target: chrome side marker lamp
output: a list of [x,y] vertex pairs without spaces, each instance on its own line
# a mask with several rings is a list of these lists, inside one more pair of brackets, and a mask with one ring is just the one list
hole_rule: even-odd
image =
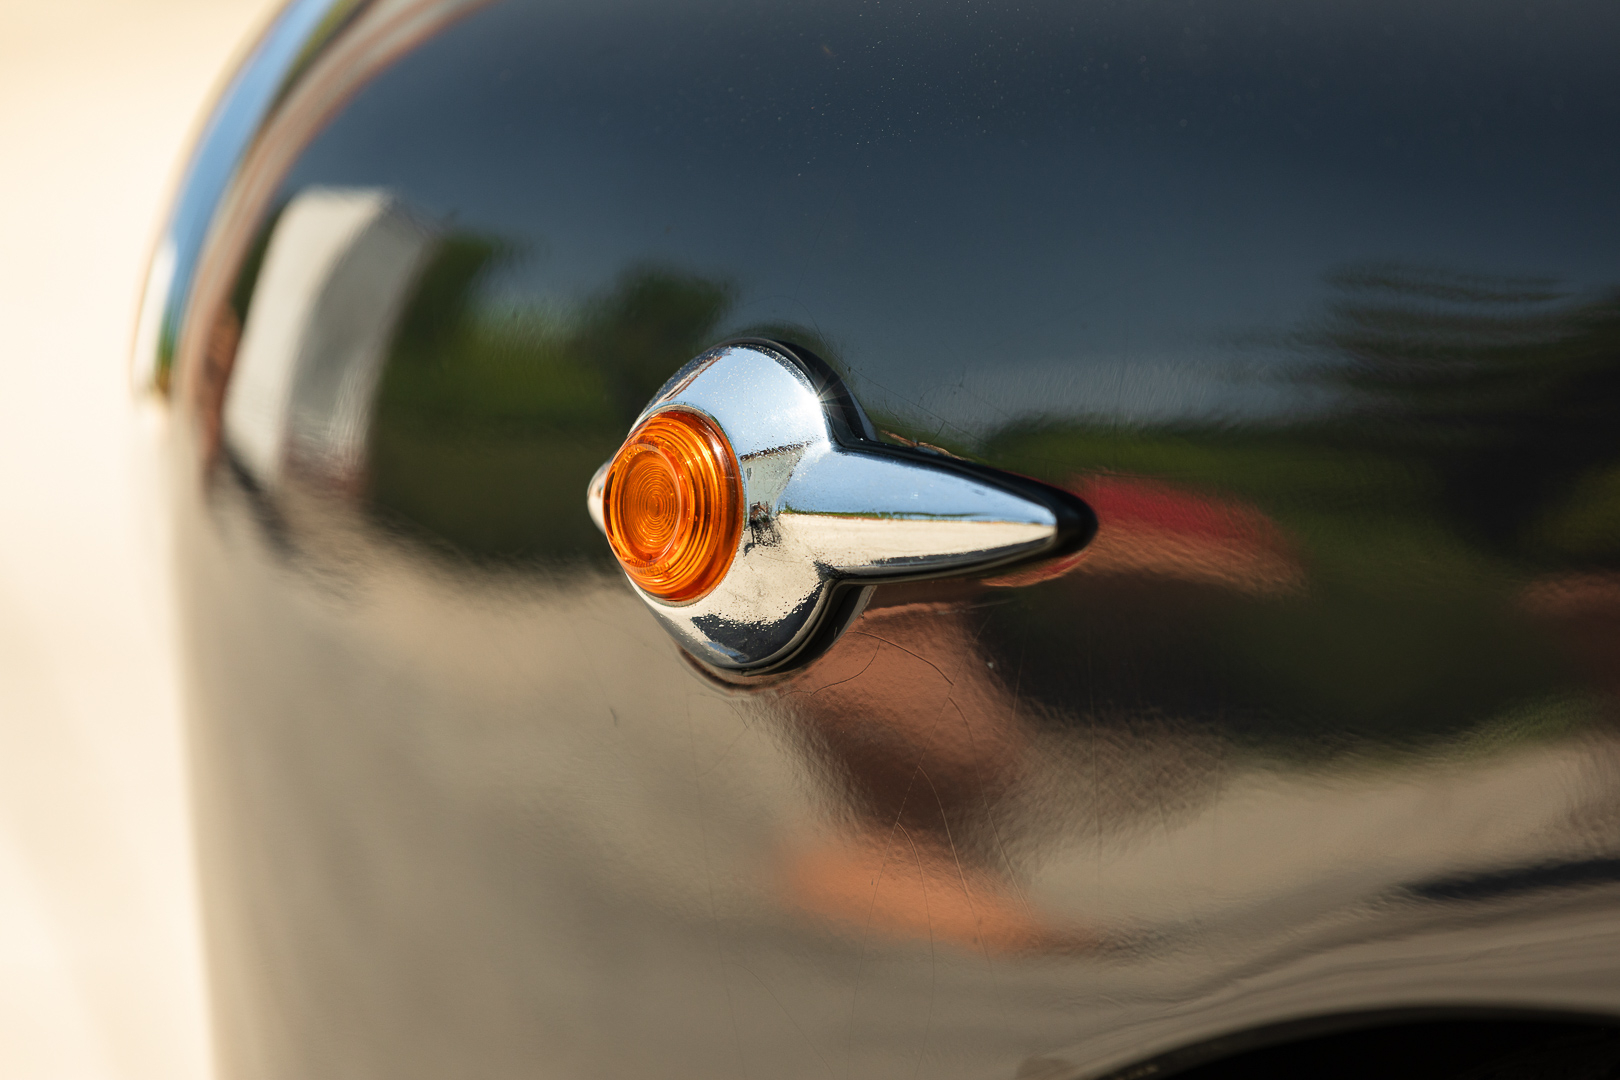
[[926,451],[881,443],[869,420],[834,372],[811,354],[779,343],[752,339],[725,343],[690,362],[665,385],[638,418],[623,446],[594,476],[588,489],[588,512],[605,535],[632,585],[666,629],[692,656],[725,673],[762,673],[790,668],[819,654],[855,619],[875,584],[989,572],[1009,565],[1072,552],[1091,538],[1095,517],[1080,499],[1045,484]]

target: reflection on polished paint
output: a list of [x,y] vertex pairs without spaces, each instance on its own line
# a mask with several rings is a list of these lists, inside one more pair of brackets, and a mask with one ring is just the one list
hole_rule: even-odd
[[1110,524],[1102,542],[1070,556],[994,578],[986,584],[1021,587],[1056,578],[1073,571],[1093,575],[1123,574],[1211,584],[1254,593],[1272,593],[1301,589],[1305,574],[1292,545],[1275,522],[1251,505],[1231,498],[1217,498],[1152,479],[1099,472],[1074,476],[1070,486]]
[[[1235,753],[1287,769],[1328,759],[1356,769],[1479,757],[1528,740],[1563,738],[1611,719],[1620,550],[1605,523],[1620,455],[1605,437],[1615,410],[1616,302],[1567,297],[1543,284],[1383,265],[1332,274],[1339,295],[1317,319],[1266,336],[1259,347],[1294,351],[1293,371],[1334,386],[1339,406],[1249,425],[1111,423],[1032,415],[946,449],[1067,486],[1097,511],[1100,532],[1085,551],[998,576],[941,587],[885,587],[849,635],[809,671],[757,691],[805,734],[799,747],[839,796],[838,825],[779,851],[781,903],[854,928],[995,952],[1092,950],[1108,943],[1104,928],[1041,913],[1026,884],[1045,842],[1020,827],[1032,754],[1063,760],[1053,741],[1112,748],[1106,770],[1121,787],[1090,786],[1088,815],[1112,829],[1144,812],[1179,821],[1216,797]],[[314,190],[287,205],[264,243],[225,413],[226,442],[255,478],[268,476],[272,437],[253,420],[274,400],[286,440],[298,427],[295,390],[323,369],[363,380],[378,342],[389,342],[367,424],[362,510],[396,537],[504,574],[559,564],[606,567],[578,494],[650,393],[728,317],[729,285],[665,268],[630,268],[610,292],[567,310],[501,308],[480,300],[480,287],[511,250],[493,239],[433,231],[382,193]],[[367,262],[368,236],[408,236],[422,254]],[[273,343],[253,327],[291,304],[272,324],[304,336]],[[344,271],[373,306],[334,303]],[[895,415],[878,418],[901,443],[925,434]],[[1412,894],[1439,899],[1472,891],[1423,885]],[[348,321],[327,329],[316,297]]]
[[493,240],[456,234],[442,243],[420,279],[394,337],[395,346],[379,392],[370,466],[376,510],[407,526],[423,528],[482,558],[604,560],[611,557],[583,510],[582,492],[601,463],[612,455],[642,407],[676,369],[707,347],[728,297],[726,284],[658,267],[629,268],[611,290],[570,310],[480,308],[474,303],[478,283],[508,253]]
[[849,931],[927,940],[984,953],[1082,949],[1098,945],[1098,931],[1087,926],[1055,926],[1030,902],[1019,866],[1028,849],[1011,810],[1031,749],[1027,724],[1005,682],[980,657],[972,604],[913,599],[870,609],[821,663],[778,692],[806,736],[800,745],[819,762],[847,808],[839,827],[783,853],[783,902],[835,920]]
[[[1296,421],[1238,427],[1189,424],[1123,429],[1049,421],[1018,424],[990,437],[983,452],[995,463],[1048,475],[1060,470],[1097,505],[1101,523],[1093,567],[1122,581],[1139,577],[1132,604],[1095,572],[1018,603],[1073,605],[1066,616],[1043,621],[1083,635],[1101,610],[1113,635],[1085,638],[1092,659],[1136,657],[1129,677],[1075,679],[1058,663],[1040,664],[1047,697],[1178,708],[1220,699],[1224,725],[1242,736],[1315,753],[1352,749],[1361,739],[1411,748],[1513,715],[1528,734],[1544,701],[1551,734],[1568,724],[1566,701],[1585,682],[1568,650],[1550,646],[1544,625],[1524,605],[1570,571],[1601,575],[1620,565],[1620,532],[1608,533],[1608,547],[1576,548],[1556,523],[1614,512],[1588,495],[1617,461],[1608,420],[1620,409],[1620,309],[1612,299],[1567,298],[1521,282],[1376,266],[1334,274],[1342,294],[1321,318],[1276,338],[1311,362],[1311,376],[1343,385],[1342,408]],[[1019,649],[1062,648],[1045,633],[1019,639]],[[1268,582],[1274,598],[1261,604],[1256,587]]]
[[276,487],[286,469],[319,473],[328,483],[353,489],[364,483],[365,456],[377,383],[402,303],[433,240],[432,232],[411,218],[385,192],[315,189],[303,193],[279,214],[258,268],[223,405],[223,442],[237,464],[261,487]]
[[[955,450],[1069,486],[1098,512],[1100,533],[1084,552],[951,589],[948,601],[886,588],[846,640],[803,676],[764,688],[809,734],[803,745],[840,790],[847,824],[782,855],[784,902],[851,925],[993,951],[1094,948],[1102,931],[1041,916],[1019,883],[1031,839],[1015,828],[1022,760],[1053,738],[1107,730],[1110,746],[1191,759],[1142,782],[1093,806],[1104,817],[1203,804],[1230,753],[1301,763],[1326,757],[1358,767],[1490,754],[1522,740],[1556,739],[1611,718],[1612,651],[1565,628],[1620,625],[1610,585],[1620,550],[1598,547],[1608,474],[1620,466],[1604,420],[1620,408],[1609,382],[1617,344],[1613,302],[1572,299],[1537,285],[1397,267],[1366,267],[1333,275],[1341,297],[1305,326],[1277,332],[1264,347],[1296,350],[1303,376],[1338,384],[1340,408],[1260,425],[1118,425],[1029,417]],[[494,242],[454,236],[438,247],[405,307],[379,398],[371,475],[374,512],[479,557],[579,560],[580,486],[599,450],[620,438],[637,400],[726,316],[727,285],[665,270],[629,270],[613,292],[570,313],[479,309],[476,286],[503,252]]]

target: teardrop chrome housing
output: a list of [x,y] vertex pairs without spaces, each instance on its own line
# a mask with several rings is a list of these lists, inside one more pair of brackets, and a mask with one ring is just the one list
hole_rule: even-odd
[[[693,657],[723,672],[755,674],[783,670],[817,656],[853,621],[878,583],[978,574],[1017,563],[1069,553],[1089,541],[1096,521],[1086,504],[1069,493],[1032,480],[926,451],[879,442],[874,427],[836,374],[806,350],[772,341],[745,339],[725,343],[690,362],[661,389],[634,424],[673,407],[698,412],[719,425],[735,453],[743,488],[743,529],[726,577],[702,597],[685,604],[671,603],[635,589],[662,624]],[[598,528],[603,528],[603,496],[610,462],[597,471],[588,490],[588,509]]]

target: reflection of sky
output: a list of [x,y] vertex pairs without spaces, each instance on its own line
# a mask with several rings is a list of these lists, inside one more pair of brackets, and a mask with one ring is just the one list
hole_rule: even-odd
[[981,429],[1009,410],[1136,415],[1276,410],[1287,396],[1253,373],[1279,354],[1245,356],[1231,343],[1246,331],[1291,325],[1319,307],[1325,271],[1348,262],[1392,259],[1486,273],[1556,275],[1583,289],[1620,280],[1620,73],[1611,57],[1620,7],[1601,3],[1528,8],[1508,4],[1247,2],[1217,12],[1189,3],[1055,3],[907,8],[823,1],[767,9],[722,0],[655,6],[611,0],[582,6],[508,1],[456,26],[370,86],[316,143],[288,183],[388,184],[427,212],[520,241],[532,254],[496,286],[510,297],[560,301],[601,290],[623,266],[651,259],[736,283],[732,328],[784,321],[807,325],[838,347],[871,407],[912,406],[915,419]]

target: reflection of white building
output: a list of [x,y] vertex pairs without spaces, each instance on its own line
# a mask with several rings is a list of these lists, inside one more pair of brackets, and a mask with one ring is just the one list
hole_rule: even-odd
[[367,438],[376,390],[396,323],[432,245],[434,234],[409,215],[391,195],[381,190],[312,188],[292,199],[276,222],[253,292],[225,399],[223,422],[224,443],[239,465],[264,487],[275,488],[291,468],[353,490],[363,479]]

